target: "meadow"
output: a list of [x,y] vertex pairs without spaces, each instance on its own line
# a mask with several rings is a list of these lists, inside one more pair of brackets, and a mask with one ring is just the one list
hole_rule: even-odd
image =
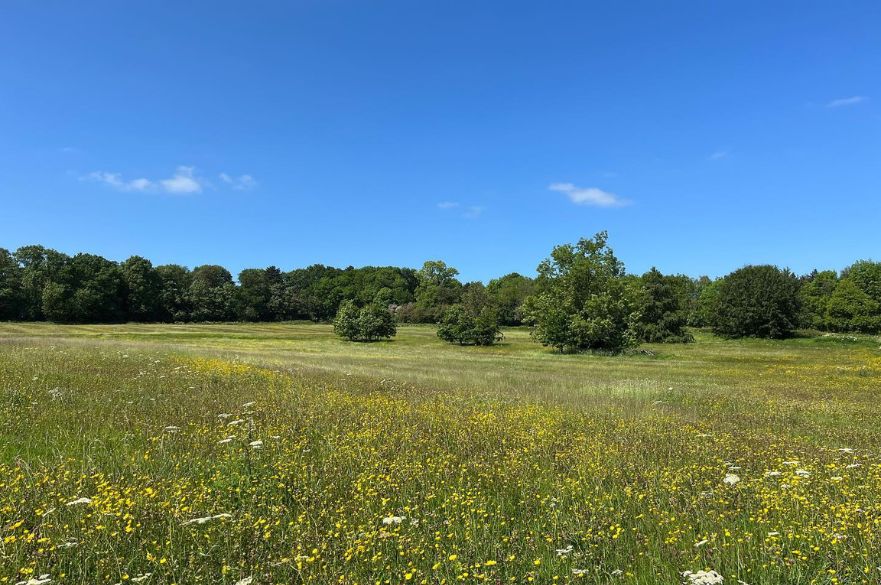
[[868,336],[820,335],[784,340],[724,340],[699,331],[692,345],[646,345],[626,356],[560,355],[532,342],[526,329],[508,329],[503,344],[483,348],[451,346],[436,339],[434,327],[402,326],[393,341],[361,344],[340,341],[325,324],[59,326],[36,324],[0,324],[0,583],[271,584],[654,583],[880,583],[881,566],[881,339]]

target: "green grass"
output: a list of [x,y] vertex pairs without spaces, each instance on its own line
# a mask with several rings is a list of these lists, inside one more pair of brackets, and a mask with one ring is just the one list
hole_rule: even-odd
[[[785,341],[722,340],[698,331],[695,344],[643,346],[650,351],[615,357],[556,354],[531,342],[525,329],[506,330],[503,344],[485,349],[440,343],[431,327],[402,327],[393,341],[359,345],[338,340],[327,325],[299,324],[61,326],[0,323],[0,583],[14,583],[47,574],[57,583],[117,583],[147,575],[145,583],[288,583],[679,583],[684,570],[715,569],[731,583],[877,583],[881,578],[881,340],[869,337],[807,336]],[[722,480],[732,473],[740,479],[732,485]],[[201,524],[185,522],[222,514]],[[90,503],[66,505],[84,496]]]

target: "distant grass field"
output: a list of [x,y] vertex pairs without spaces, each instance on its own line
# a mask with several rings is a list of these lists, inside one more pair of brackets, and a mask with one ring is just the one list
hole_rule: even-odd
[[327,325],[297,324],[58,326],[47,324],[0,324],[0,582],[207,584],[334,583],[350,585],[413,583],[690,583],[684,571],[715,570],[729,583],[881,583],[881,340],[872,337],[816,336],[782,341],[722,340],[698,331],[695,344],[643,346],[646,352],[616,357],[556,354],[530,341],[526,329],[507,330],[503,344],[492,348],[454,347],[436,339],[433,327],[402,327],[393,341],[357,345],[338,340]]

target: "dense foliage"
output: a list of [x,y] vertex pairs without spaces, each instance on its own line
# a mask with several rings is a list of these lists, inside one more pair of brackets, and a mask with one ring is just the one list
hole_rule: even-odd
[[[514,273],[483,283],[459,281],[457,269],[439,260],[428,261],[419,269],[392,267],[337,268],[318,264],[285,272],[276,267],[243,269],[236,278],[222,266],[205,265],[192,268],[173,264],[154,266],[150,260],[136,255],[118,263],[92,254],[80,253],[72,256],[38,245],[24,246],[13,252],[0,248],[0,320],[19,321],[47,320],[62,323],[271,321],[307,320],[331,322],[345,300],[359,308],[374,305],[388,309],[397,323],[439,323],[453,307],[460,305],[474,320],[486,309],[503,326],[534,324],[536,340],[560,350],[606,349],[617,350],[637,342],[689,341],[685,326],[710,327],[725,335],[781,336],[798,327],[824,331],[881,333],[881,263],[862,260],[841,271],[816,271],[797,279],[771,266],[751,274],[749,287],[742,288],[740,270],[718,280],[663,274],[655,268],[640,277],[628,274],[607,245],[604,231],[593,239],[556,247],[549,258],[539,266],[537,279]],[[784,281],[787,298],[784,308],[771,302],[765,291],[780,291]]]
[[387,308],[372,304],[359,308],[350,299],[342,303],[333,322],[335,332],[340,336],[351,341],[370,342],[393,337],[396,333],[396,325],[393,317]]
[[624,278],[624,267],[607,244],[607,233],[601,232],[591,239],[581,239],[576,245],[566,244],[555,247],[550,256],[538,266],[537,293],[526,300],[526,316],[534,326],[533,335],[538,342],[561,351],[603,350],[618,351],[635,344],[637,340],[636,323],[638,319],[637,297]]
[[744,267],[725,277],[720,286],[713,326],[716,333],[728,337],[755,337],[782,338],[791,335],[798,325],[801,307],[799,292],[800,284],[797,278],[791,271],[768,265]]
[[438,337],[448,342],[463,345],[492,345],[503,338],[499,326],[496,311],[490,307],[484,307],[478,312],[469,309],[463,305],[454,305],[448,309],[440,320],[437,332]]

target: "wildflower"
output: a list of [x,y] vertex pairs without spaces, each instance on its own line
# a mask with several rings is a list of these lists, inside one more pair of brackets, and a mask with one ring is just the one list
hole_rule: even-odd
[[724,580],[722,576],[714,570],[707,571],[701,570],[696,572],[688,571],[684,571],[681,576],[691,585],[717,585],[723,583]]
[[261,440],[256,440],[249,443],[249,446],[253,448],[254,449],[261,449],[263,446],[263,441]]
[[170,433],[176,433],[180,431],[182,429],[178,426],[170,425],[164,428],[164,431]]
[[701,547],[708,543],[709,541],[706,539],[704,539],[694,544],[694,547],[697,548]]
[[728,485],[733,486],[740,482],[741,480],[739,476],[735,474],[730,473],[725,476],[722,482]]
[[237,419],[230,422],[229,422],[227,426],[235,426],[245,422],[243,419]]
[[208,522],[212,520],[224,518],[231,518],[231,514],[227,513],[220,513],[220,514],[198,518],[191,519],[183,522],[182,525],[183,526],[194,524],[200,525]]
[[846,466],[846,469],[851,469],[858,468],[862,466],[860,463],[853,463]]
[[249,576],[249,577],[244,578],[236,582],[235,585],[249,585],[253,582],[253,577]]
[[217,415],[218,418],[223,419],[230,418],[232,415],[229,413],[221,413]]
[[854,453],[854,449],[852,448],[839,448],[838,451],[844,454],[850,454]]
[[810,472],[806,470],[803,469],[799,469],[795,471],[795,474],[800,477],[805,478],[810,477]]
[[567,547],[560,549],[556,549],[556,553],[558,557],[562,557],[566,556],[570,553],[571,553],[573,549],[573,545],[568,545]]
[[573,568],[572,570],[572,574],[576,576],[583,576],[589,573],[589,569],[581,569]]
[[768,477],[778,477],[782,475],[782,472],[774,470],[775,471],[769,471],[765,472],[765,476]]
[[620,569],[616,569],[611,572],[612,577],[613,576],[619,576],[623,574],[623,570]]
[[400,524],[406,518],[403,516],[390,516],[382,519],[382,525],[396,525]]
[[229,436],[219,441],[218,440],[218,444],[227,444],[234,440],[236,438],[233,436]]
[[147,573],[140,575],[141,576],[131,578],[131,582],[136,583],[140,583],[148,579],[152,574],[153,573]]
[[67,506],[72,506],[84,504],[89,504],[93,501],[89,498],[87,497],[81,497],[66,503]]

